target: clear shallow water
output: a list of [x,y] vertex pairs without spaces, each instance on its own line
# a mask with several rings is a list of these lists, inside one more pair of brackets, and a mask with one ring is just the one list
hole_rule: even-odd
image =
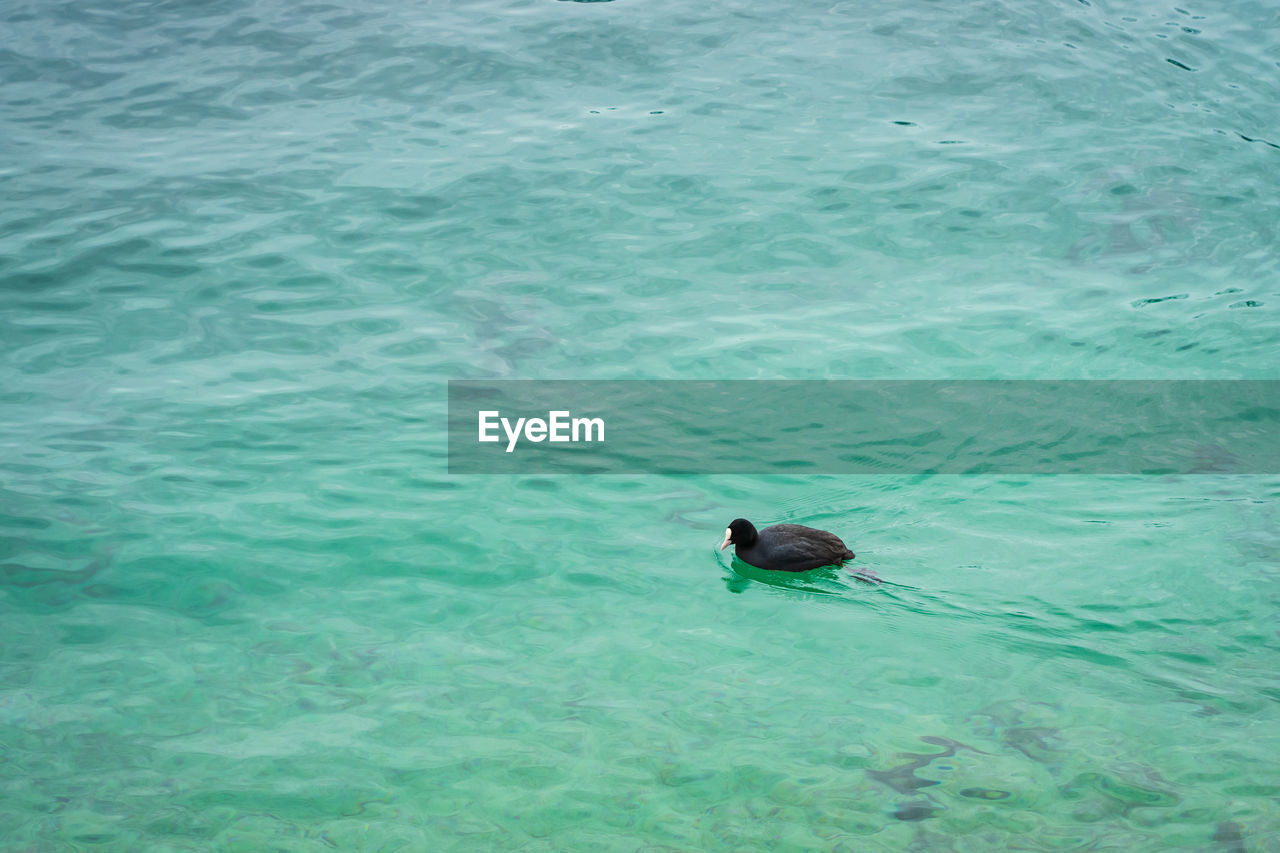
[[[765,844],[856,849],[1274,849],[1280,842],[1276,477],[1101,478],[450,478],[443,473],[446,378],[1276,378],[1277,333],[1275,8],[1262,4],[908,4],[889,9],[740,4],[614,3],[324,4],[4,4],[0,15],[0,714],[0,841],[6,848],[737,849]],[[736,515],[834,528],[887,583],[873,588],[833,572],[781,579],[736,569],[712,549]]]

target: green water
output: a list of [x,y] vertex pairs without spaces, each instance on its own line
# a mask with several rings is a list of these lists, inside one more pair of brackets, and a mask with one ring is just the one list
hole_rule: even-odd
[[[1098,1],[860,4],[610,2],[319,3],[3,1],[0,13],[0,840],[3,850],[1247,850],[1280,850],[1280,479],[1274,476],[1100,477],[448,477],[445,468],[446,379],[1280,378],[1276,5],[1238,0],[1198,6]],[[735,516],[810,524],[839,532],[883,586],[829,570],[784,578],[734,565],[713,549]]]

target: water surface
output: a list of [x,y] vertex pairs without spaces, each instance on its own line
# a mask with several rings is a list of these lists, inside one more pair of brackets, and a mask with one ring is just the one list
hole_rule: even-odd
[[[0,824],[4,849],[907,850],[1273,850],[1280,841],[1280,636],[1277,632],[1280,480],[1273,477],[449,477],[445,472],[445,381],[450,378],[1277,379],[1277,9],[1264,2],[1179,6],[1129,2],[832,4],[617,2],[316,3],[4,2],[0,7]],[[809,523],[839,532],[885,584],[867,585],[834,570],[781,579],[735,566],[713,548],[731,518]]]

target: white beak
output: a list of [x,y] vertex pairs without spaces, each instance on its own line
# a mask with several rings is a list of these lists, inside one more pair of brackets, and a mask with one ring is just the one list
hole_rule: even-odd
[[732,538],[732,534],[731,530],[727,528],[725,532],[725,537],[718,550],[723,550],[731,544]]

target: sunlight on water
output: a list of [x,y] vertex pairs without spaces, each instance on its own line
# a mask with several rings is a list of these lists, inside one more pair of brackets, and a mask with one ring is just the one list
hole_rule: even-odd
[[[1101,2],[858,5],[522,0],[343,6],[236,0],[50,4],[16,0],[0,15],[0,622],[0,848],[16,850],[506,850],[1273,850],[1280,844],[1279,478],[1212,474],[1182,477],[448,476],[445,457],[446,379],[1134,379],[1277,379],[1277,52],[1271,8],[1235,0],[1204,7]],[[829,528],[859,554],[851,566],[779,578],[714,551],[726,523],[737,517]]]

